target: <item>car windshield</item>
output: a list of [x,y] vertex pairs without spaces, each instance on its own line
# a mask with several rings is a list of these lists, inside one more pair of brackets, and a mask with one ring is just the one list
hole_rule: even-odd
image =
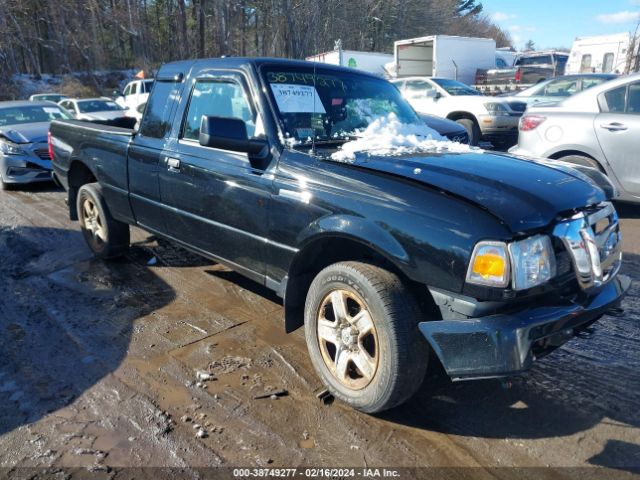
[[448,79],[435,78],[431,80],[441,87],[449,94],[455,96],[459,96],[476,95],[474,96],[483,95],[479,91],[472,88],[467,85],[457,81]]
[[112,101],[102,100],[87,100],[83,101],[78,101],[77,104],[78,108],[81,113],[87,113],[107,111],[117,111],[122,109],[119,105]]
[[321,69],[293,67],[279,67],[262,69],[263,77],[268,85],[288,145],[310,145],[314,138],[316,143],[342,143],[352,138],[377,119],[394,114],[401,124],[424,125],[422,121],[402,97],[397,88],[385,80],[356,73]]
[[35,106],[23,106],[9,107],[0,109],[0,126],[32,123],[49,122],[53,120],[66,119],[71,118],[58,107],[53,105],[47,106],[33,105]]
[[34,95],[33,98],[35,100],[58,102],[63,99],[66,98],[64,95],[56,94],[42,94],[40,95]]

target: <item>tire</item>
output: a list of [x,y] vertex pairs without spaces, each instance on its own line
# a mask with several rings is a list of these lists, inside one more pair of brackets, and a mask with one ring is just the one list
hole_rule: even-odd
[[0,175],[0,190],[5,191],[9,191],[14,189],[14,185],[9,183],[4,182],[4,181]]
[[320,378],[334,396],[354,408],[367,413],[376,413],[399,405],[412,396],[419,388],[425,376],[429,354],[429,345],[417,328],[421,313],[414,297],[395,274],[374,265],[351,261],[333,264],[321,271],[314,279],[308,292],[305,307],[305,336],[311,360]]
[[598,170],[604,174],[606,173],[597,161],[589,157],[580,155],[569,155],[559,158],[558,160],[566,162],[585,166],[593,168]]
[[106,259],[116,258],[125,254],[128,249],[130,241],[129,225],[114,219],[111,215],[103,197],[101,186],[97,183],[84,184],[79,190],[77,197],[77,210],[82,232],[87,243],[92,252],[99,258]]
[[471,119],[463,118],[455,121],[466,129],[469,137],[469,145],[473,146],[477,146],[480,140],[481,133],[478,125],[476,121]]

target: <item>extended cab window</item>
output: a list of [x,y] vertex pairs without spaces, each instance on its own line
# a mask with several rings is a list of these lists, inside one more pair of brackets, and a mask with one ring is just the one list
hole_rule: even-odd
[[157,80],[154,85],[153,92],[150,96],[147,105],[145,113],[142,119],[139,132],[144,136],[156,138],[164,138],[169,133],[171,125],[170,121],[170,117],[174,107],[178,99],[179,91],[183,84],[172,81],[163,81]]
[[241,119],[245,122],[248,136],[252,138],[255,134],[256,116],[251,107],[242,85],[234,80],[227,77],[216,79],[205,79],[197,81],[193,89],[183,127],[182,139],[198,140],[202,116],[211,116]]

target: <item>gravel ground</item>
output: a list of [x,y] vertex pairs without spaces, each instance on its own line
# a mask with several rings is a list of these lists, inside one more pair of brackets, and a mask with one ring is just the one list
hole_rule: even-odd
[[624,272],[635,280],[622,317],[602,317],[590,339],[575,339],[537,363],[530,372],[509,382],[483,381],[451,384],[436,367],[412,402],[378,416],[360,414],[336,402],[323,403],[316,395],[323,390],[307,357],[302,332],[283,334],[281,301],[269,291],[231,271],[134,229],[132,250],[124,260],[106,263],[93,259],[75,223],[69,221],[62,191],[48,185],[0,193],[0,477],[32,478],[35,472],[45,472],[41,478],[77,476],[82,472],[112,478],[144,477],[126,467],[173,467],[186,476],[199,476],[188,467],[435,467],[444,477],[457,478],[461,472],[448,467],[465,467],[485,478],[539,477],[630,478],[640,472],[640,306],[638,283],[640,276],[640,207],[621,206],[625,252]]

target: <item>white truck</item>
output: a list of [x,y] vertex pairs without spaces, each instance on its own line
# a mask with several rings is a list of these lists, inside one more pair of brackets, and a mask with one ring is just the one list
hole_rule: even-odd
[[307,57],[305,59],[309,61],[354,68],[376,75],[386,77],[388,74],[385,69],[386,64],[393,61],[393,55],[389,54],[349,50],[344,50],[338,46],[337,48],[331,51]]
[[633,37],[629,32],[625,32],[616,34],[582,37],[576,38],[572,46],[570,56],[565,69],[565,74],[588,73],[626,73],[627,62],[629,53],[629,49],[633,47],[632,43]]
[[394,61],[392,67],[392,75],[398,77],[434,77],[445,78],[459,81],[469,85],[474,83],[477,69],[494,69],[496,65],[496,44],[494,39],[440,35],[416,38],[396,41],[394,45]]
[[134,110],[142,104],[146,102],[154,82],[154,79],[138,79],[128,83],[121,94],[117,95],[115,102],[126,110]]

